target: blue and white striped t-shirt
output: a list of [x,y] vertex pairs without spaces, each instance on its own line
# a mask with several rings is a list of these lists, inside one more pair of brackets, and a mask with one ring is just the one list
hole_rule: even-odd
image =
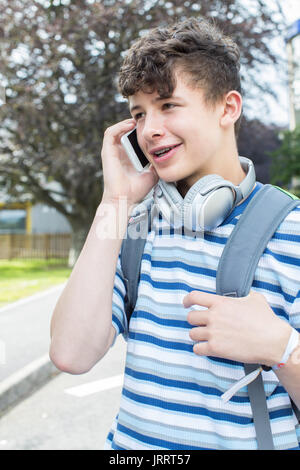
[[[221,395],[244,375],[243,363],[212,357],[203,357],[195,354],[189,332],[192,327],[187,321],[187,314],[190,309],[185,309],[182,304],[183,297],[193,289],[216,293],[216,271],[224,246],[240,215],[261,184],[257,184],[255,190],[248,199],[238,206],[221,226],[199,238],[193,238],[184,234],[164,234],[165,221],[157,214],[148,235],[142,261],[137,303],[127,331],[124,309],[125,287],[119,262],[117,268],[113,298],[113,324],[118,334],[123,334],[127,341],[127,351],[124,381],[119,412],[105,443],[105,449],[163,449],[167,450],[196,449],[257,449],[257,444],[250,403],[246,386],[241,389],[225,404],[221,399]],[[252,289],[263,294],[275,313],[300,331],[300,203],[281,224],[268,245],[258,264]],[[293,449],[299,447],[300,427],[292,411],[289,397],[273,371],[263,372],[263,377],[275,449]]]

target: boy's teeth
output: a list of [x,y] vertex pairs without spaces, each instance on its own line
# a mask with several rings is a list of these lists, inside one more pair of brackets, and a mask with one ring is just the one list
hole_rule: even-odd
[[157,155],[162,155],[160,154],[165,153],[169,151],[172,147],[168,147],[168,148],[163,149],[154,153]]

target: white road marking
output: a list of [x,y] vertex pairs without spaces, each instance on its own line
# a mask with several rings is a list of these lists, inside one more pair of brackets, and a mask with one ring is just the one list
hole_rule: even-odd
[[122,386],[124,378],[124,373],[119,375],[113,376],[108,378],[95,381],[84,384],[70,388],[64,390],[65,393],[75,396],[79,397],[83,397],[106,390]]

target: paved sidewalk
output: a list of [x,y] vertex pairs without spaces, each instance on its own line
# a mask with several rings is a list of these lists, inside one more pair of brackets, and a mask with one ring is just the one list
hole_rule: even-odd
[[71,375],[62,372],[12,408],[0,418],[0,452],[4,450],[101,450],[119,408],[125,360],[126,344],[122,337],[118,337],[114,346],[89,372],[79,375]]
[[0,416],[21,399],[27,396],[59,372],[51,362],[48,355],[50,340],[50,321],[56,303],[65,285],[62,284],[8,305],[0,309]]
[[0,450],[67,449],[101,449],[118,409],[123,378],[126,344],[122,337],[118,338],[115,345],[99,363],[88,373],[80,375],[72,375],[59,372],[51,362],[49,358],[50,332],[50,322],[55,305],[65,285],[60,285],[9,305],[0,309]]

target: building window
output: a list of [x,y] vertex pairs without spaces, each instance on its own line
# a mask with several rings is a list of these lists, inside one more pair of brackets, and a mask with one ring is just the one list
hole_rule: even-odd
[[26,233],[26,210],[16,209],[4,209],[0,211],[0,233]]

